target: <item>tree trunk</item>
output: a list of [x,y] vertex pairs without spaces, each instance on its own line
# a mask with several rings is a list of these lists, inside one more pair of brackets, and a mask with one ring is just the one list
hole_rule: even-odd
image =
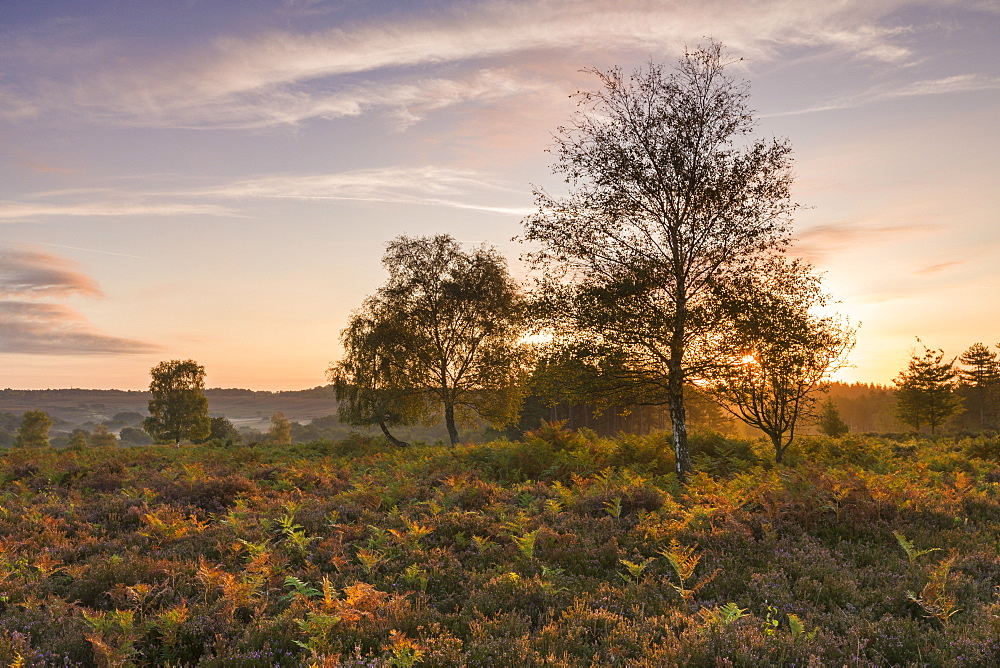
[[444,406],[445,420],[451,445],[456,445],[459,440],[459,436],[455,421],[454,403],[450,401],[446,401]]
[[692,467],[688,443],[686,424],[686,413],[684,403],[684,394],[683,377],[679,361],[671,360],[668,370],[668,403],[672,427],[676,465],[676,472],[679,480],[682,484],[686,482],[692,471]]
[[782,464],[783,455],[786,447],[782,445],[782,440],[780,435],[770,435],[775,452],[775,460],[777,464]]
[[377,423],[387,440],[393,445],[397,447],[408,447],[409,443],[398,439],[393,436],[388,429],[384,421],[379,420]]

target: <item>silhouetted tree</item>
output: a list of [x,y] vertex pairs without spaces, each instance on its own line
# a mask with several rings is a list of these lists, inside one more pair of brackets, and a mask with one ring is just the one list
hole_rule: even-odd
[[796,428],[802,418],[816,418],[817,395],[833,372],[843,367],[854,342],[854,330],[835,316],[819,316],[817,310],[828,305],[830,299],[822,290],[819,277],[806,264],[776,256],[758,264],[753,271],[723,287],[719,297],[726,319],[716,338],[714,357],[717,363],[705,388],[733,415],[768,436],[774,448],[776,461],[780,463],[787,448],[794,440]]
[[172,360],[162,362],[151,370],[150,391],[154,397],[148,401],[149,417],[144,420],[143,427],[157,442],[173,442],[177,447],[183,439],[197,440],[210,434],[210,423],[207,398],[203,395],[205,368],[192,360]]
[[618,69],[594,72],[603,88],[578,94],[581,110],[556,138],[554,171],[564,175],[572,190],[567,197],[558,198],[536,189],[537,213],[525,219],[525,240],[543,247],[528,255],[545,274],[538,284],[545,313],[556,338],[584,340],[594,348],[613,349],[627,361],[627,374],[648,385],[651,378],[670,410],[678,474],[683,480],[691,470],[684,403],[685,383],[700,377],[712,362],[704,353],[705,345],[718,328],[717,288],[744,274],[761,256],[787,244],[789,218],[796,206],[790,202],[790,148],[786,141],[751,139],[754,120],[747,106],[748,90],[725,73],[726,57],[720,45],[714,43],[683,56],[673,73],[654,63],[628,77]]
[[[448,234],[431,237],[399,237],[389,243],[382,262],[390,275],[385,285],[367,299],[355,319],[363,331],[346,361],[355,374],[353,384],[363,389],[362,399],[387,399],[386,404],[371,403],[372,415],[410,400],[409,392],[418,392],[427,400],[440,405],[452,445],[459,441],[458,422],[463,415],[475,414],[499,426],[516,419],[521,397],[520,379],[525,368],[526,347],[519,342],[522,334],[522,299],[517,286],[509,276],[504,259],[493,249],[483,246],[467,252]],[[371,387],[381,390],[381,394],[369,394]]]
[[1000,361],[997,354],[981,343],[975,343],[959,357],[959,362],[967,368],[959,369],[960,387],[969,415],[975,417],[978,429],[996,428],[1000,411]]
[[954,360],[945,363],[943,350],[930,350],[925,345],[923,355],[912,353],[907,369],[899,373],[894,381],[896,388],[896,414],[901,421],[913,426],[918,432],[922,425],[929,425],[932,436],[946,419],[958,411],[961,405],[961,399],[956,393],[957,373],[954,367]]
[[24,413],[14,441],[14,447],[42,447],[50,445],[49,432],[54,422],[46,412],[41,410],[32,410]]

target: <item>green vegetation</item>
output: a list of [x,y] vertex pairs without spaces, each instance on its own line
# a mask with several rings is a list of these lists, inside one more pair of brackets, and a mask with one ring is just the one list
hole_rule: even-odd
[[816,425],[821,434],[833,437],[839,437],[845,435],[850,432],[850,427],[844,422],[836,405],[832,399],[827,398],[820,408],[819,418]]
[[7,449],[0,457],[0,659],[2,665],[343,665],[348,666],[637,665],[853,665],[995,665],[1000,658],[1000,579],[994,547],[1000,535],[1000,440],[986,437],[899,441],[872,437],[800,437],[786,453],[787,465],[774,465],[766,443],[695,433],[690,440],[697,472],[685,487],[677,485],[669,433],[606,439],[548,424],[517,442],[398,448],[368,437],[286,446]]
[[274,445],[290,445],[292,441],[291,430],[291,425],[289,421],[283,413],[280,411],[271,416],[271,425],[267,434],[267,443]]
[[995,429],[1000,425],[1000,356],[981,343],[974,343],[958,358],[963,368],[959,369],[960,388],[959,392],[964,401],[966,416],[965,427],[976,430]]

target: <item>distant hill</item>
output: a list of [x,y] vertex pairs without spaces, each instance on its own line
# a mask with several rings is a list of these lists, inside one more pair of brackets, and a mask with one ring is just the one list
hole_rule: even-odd
[[[78,389],[21,390],[7,389],[0,391],[0,411],[19,415],[28,410],[43,410],[57,420],[73,425],[81,425],[87,422],[100,423],[108,422],[115,414],[125,412],[147,413],[147,403],[151,396],[148,391],[102,390]],[[275,412],[282,411],[290,420],[306,423],[318,417],[337,415],[336,402],[332,386],[320,386],[306,390],[277,392],[214,388],[205,390],[211,416],[224,416],[242,425],[257,427],[266,424]]]

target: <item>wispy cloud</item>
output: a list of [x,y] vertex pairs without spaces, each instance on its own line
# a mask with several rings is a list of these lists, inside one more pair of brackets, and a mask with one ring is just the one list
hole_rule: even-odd
[[918,233],[930,232],[934,228],[930,225],[918,224],[894,225],[864,225],[856,223],[818,225],[808,228],[798,233],[795,245],[796,253],[812,260],[824,257],[834,252],[848,248],[879,243]]
[[948,262],[938,263],[927,266],[917,270],[915,273],[921,275],[933,275],[941,273],[953,268],[960,266],[965,263],[962,261],[950,261]]
[[263,198],[300,198],[391,199],[418,191],[434,195],[453,195],[475,189],[483,189],[520,193],[522,189],[498,182],[474,171],[428,166],[366,169],[323,174],[291,174],[265,175],[188,192],[196,195],[229,198],[258,197]]
[[[400,118],[419,118],[422,112],[465,102],[519,95],[545,84],[494,64],[497,59],[526,54],[577,54],[583,49],[635,50],[652,54],[675,54],[693,39],[709,34],[730,46],[736,53],[764,60],[779,57],[785,48],[814,48],[858,58],[899,63],[913,56],[901,38],[907,27],[888,23],[887,19],[908,0],[847,0],[840,2],[789,0],[706,0],[702,2],[665,3],[648,0],[612,3],[601,0],[535,0],[469,3],[429,12],[400,10],[375,22],[363,21],[307,32],[272,30],[252,35],[224,36],[199,49],[142,61],[131,57],[95,71],[79,69],[75,81],[50,81],[35,90],[42,99],[20,98],[7,115],[29,115],[39,106],[58,106],[70,99],[75,111],[143,125],[250,128],[294,124],[310,118],[336,118],[385,108]],[[436,75],[413,77],[413,67],[436,68]],[[101,65],[109,61],[106,45],[98,51]]]
[[375,84],[370,82],[344,85],[341,90],[326,90],[322,85],[311,89],[293,86],[270,87],[204,99],[182,100],[146,108],[147,99],[138,103],[131,99],[123,99],[123,105],[115,111],[122,112],[135,123],[194,129],[254,129],[280,125],[295,125],[311,119],[333,120],[338,118],[356,116],[371,111],[385,111],[401,130],[422,119],[429,112],[463,103],[484,102],[543,89],[543,84],[502,69],[485,69],[469,75],[450,78],[423,78],[404,82]]
[[55,203],[12,201],[0,201],[0,222],[12,222],[51,217],[94,217],[206,215],[215,216],[231,216],[236,214],[231,210],[214,204],[189,203],[165,201],[161,202],[138,202],[112,201],[96,198],[89,201],[74,203]]
[[152,352],[160,348],[149,343],[107,335],[93,328],[79,312],[68,306],[39,300],[75,296],[98,297],[103,295],[95,281],[66,259],[56,255],[32,250],[0,250],[0,343],[0,353],[75,355],[80,354],[115,354]]
[[771,117],[789,116],[835,110],[855,108],[902,98],[961,93],[1000,89],[1000,78],[977,74],[962,74],[943,78],[917,81],[907,83],[876,87],[863,92],[830,100],[821,104],[803,109],[767,114]]
[[104,254],[121,257],[125,257],[137,259],[145,259],[141,256],[139,256],[104,250],[85,248],[58,244],[54,244],[42,242],[36,242],[36,244],[45,246],[82,251],[93,253]]
[[514,207],[488,202],[499,194],[523,196],[525,192],[521,186],[507,183],[492,176],[477,171],[430,166],[367,169],[317,174],[280,174],[262,175],[211,185],[176,189],[173,178],[159,179],[148,177],[142,181],[149,188],[140,192],[100,188],[37,192],[25,195],[22,202],[0,202],[0,221],[22,221],[64,216],[251,216],[247,201],[272,199],[361,201],[436,206],[513,215],[525,215],[534,209],[527,207]]
[[468,170],[424,166],[408,168],[386,168],[359,170],[327,174],[299,174],[267,175],[193,191],[191,195],[239,200],[248,198],[279,199],[365,201],[435,206],[513,215],[525,215],[533,210],[529,207],[515,207],[472,201],[476,197],[483,198],[483,193],[503,193],[523,195],[523,189],[501,182],[487,175]]

